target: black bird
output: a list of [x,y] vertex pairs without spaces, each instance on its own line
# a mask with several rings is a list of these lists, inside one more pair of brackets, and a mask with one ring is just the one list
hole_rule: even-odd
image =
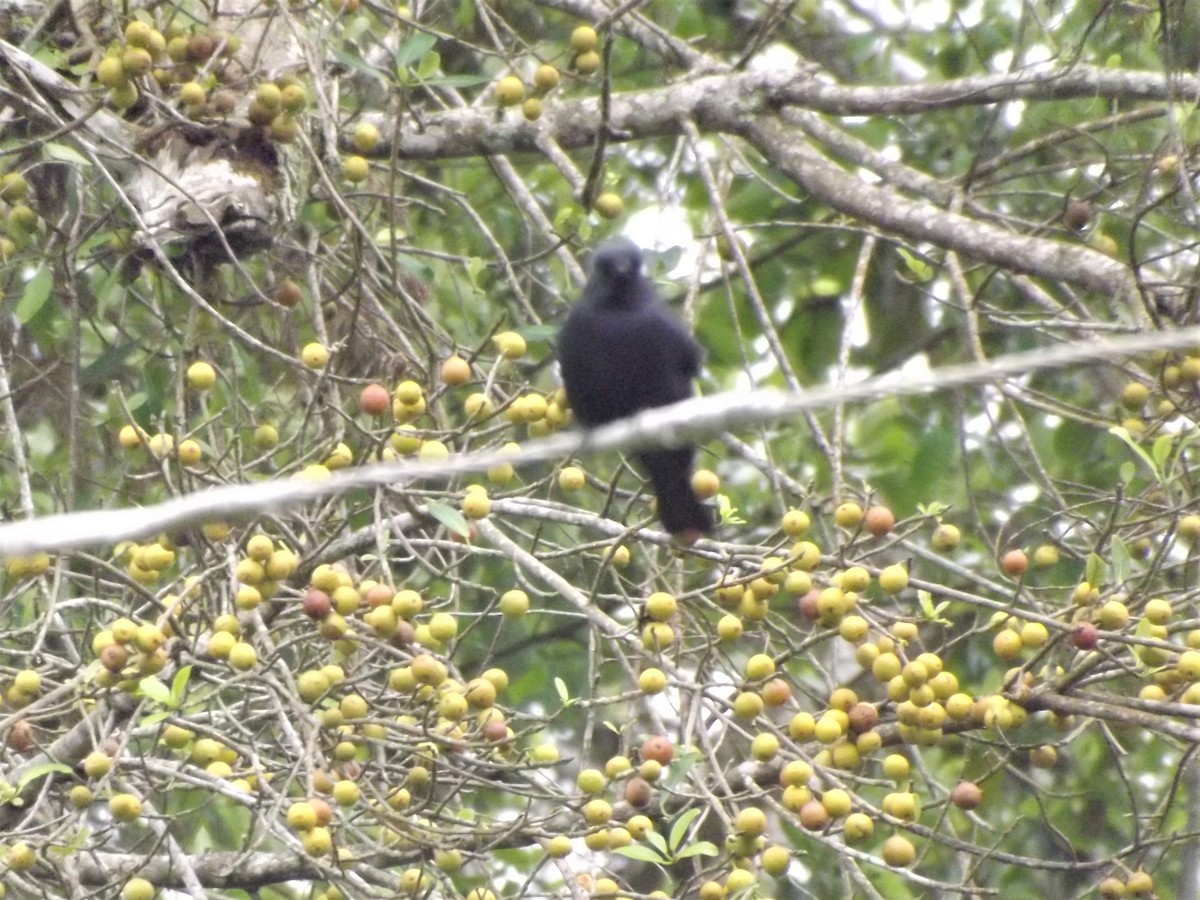
[[[590,428],[624,418],[646,409],[680,401],[693,395],[692,381],[698,371],[701,355],[699,346],[657,298],[652,284],[642,273],[642,253],[632,242],[619,238],[601,246],[594,255],[591,274],[580,301],[572,308],[558,334],[558,358],[567,398],[580,425]],[[698,501],[689,483],[695,450],[694,446],[640,452],[635,457],[648,474],[658,500],[658,513],[665,529],[686,545],[713,529],[712,511]]]

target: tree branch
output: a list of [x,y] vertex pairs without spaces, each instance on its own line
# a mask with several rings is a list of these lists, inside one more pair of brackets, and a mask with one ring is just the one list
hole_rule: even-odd
[[885,375],[854,384],[822,388],[806,393],[787,394],[776,391],[730,392],[653,409],[587,433],[575,431],[529,443],[516,455],[493,452],[460,455],[441,463],[395,463],[371,465],[336,474],[328,483],[281,481],[229,485],[179,497],[151,507],[64,513],[0,526],[0,558],[42,551],[62,551],[144,537],[222,519],[254,516],[358,489],[480,472],[500,464],[529,465],[583,452],[636,449],[647,446],[675,446],[712,437],[725,431],[789,419],[804,411],[889,396],[904,396],[980,384],[1088,363],[1111,362],[1152,351],[1185,348],[1200,342],[1200,325],[1171,332],[1158,332],[1022,352],[983,363],[948,366],[916,376],[900,377]]

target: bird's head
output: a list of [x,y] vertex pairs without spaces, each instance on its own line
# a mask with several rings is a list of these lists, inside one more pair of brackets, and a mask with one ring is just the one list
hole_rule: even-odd
[[623,238],[617,238],[602,245],[596,252],[592,261],[592,269],[594,276],[613,282],[624,281],[638,276],[641,272],[642,256],[640,249],[630,240]]

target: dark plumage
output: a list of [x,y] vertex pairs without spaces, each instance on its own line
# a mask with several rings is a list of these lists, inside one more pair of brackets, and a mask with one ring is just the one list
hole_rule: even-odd
[[[564,387],[576,418],[586,429],[608,423],[650,408],[670,404],[693,396],[692,380],[698,372],[701,348],[657,299],[651,282],[642,274],[641,251],[631,242],[621,239],[604,244],[593,257],[592,271],[580,301],[572,308],[558,335],[558,355]],[[691,489],[690,478],[695,447],[687,447],[639,452],[635,457],[648,475],[658,499],[658,513],[665,529],[687,544],[713,529],[712,511],[700,503]]]

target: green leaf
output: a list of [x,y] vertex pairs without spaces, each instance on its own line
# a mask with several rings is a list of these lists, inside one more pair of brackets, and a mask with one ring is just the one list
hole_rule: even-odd
[[681,844],[689,827],[696,818],[700,815],[701,811],[698,807],[693,807],[680,815],[673,824],[670,832],[669,841],[669,846],[672,852],[676,851]]
[[542,324],[519,328],[518,331],[528,342],[542,342],[551,340],[557,335],[558,329],[557,325]]
[[434,76],[439,70],[441,61],[440,54],[432,50],[423,55],[419,61],[416,74],[420,80],[426,81]]
[[16,307],[15,314],[18,320],[23,324],[28,324],[44,306],[51,293],[53,281],[50,269],[42,268],[27,282],[21,298]]
[[441,501],[430,501],[427,506],[428,513],[443,525],[461,537],[469,537],[470,532],[468,524],[461,511]]
[[348,20],[343,30],[342,35],[343,40],[350,41],[356,41],[370,28],[370,20],[365,16],[356,16]]
[[31,767],[28,771],[23,773],[17,787],[18,794],[25,786],[36,780],[51,774],[56,774],[72,775],[72,769],[63,763],[49,762]]
[[432,35],[424,32],[417,32],[412,35],[397,48],[394,59],[397,70],[405,68],[418,61],[435,46],[437,38]]
[[666,842],[662,835],[655,831],[650,829],[645,836],[645,841],[655,847],[664,859],[670,859],[670,853]]
[[1106,564],[1104,560],[1095,553],[1090,553],[1086,562],[1085,578],[1086,582],[1093,587],[1098,587],[1102,585],[1105,573]]
[[425,282],[432,282],[434,277],[433,271],[431,267],[413,257],[403,253],[397,253],[394,258],[397,263],[415,274]]
[[1108,428],[1109,433],[1123,441],[1148,467],[1156,480],[1161,481],[1162,477],[1159,467],[1146,451],[1135,441],[1127,430],[1119,425]]
[[336,46],[332,51],[334,57],[349,68],[376,80],[383,80],[381,73],[362,58],[361,54],[352,53]]
[[1175,442],[1175,435],[1163,434],[1153,443],[1151,451],[1151,456],[1158,470],[1161,474],[1166,472],[1166,463],[1170,455]]
[[147,697],[165,705],[169,705],[171,700],[171,695],[169,689],[156,676],[149,676],[142,678],[139,682],[139,691]]
[[84,368],[80,375],[81,386],[90,386],[107,383],[122,367],[126,359],[135,351],[139,349],[139,343],[131,341],[111,347]]
[[897,252],[905,263],[905,267],[912,276],[914,280],[922,282],[930,280],[933,275],[931,267],[918,257],[901,247],[896,247]]
[[650,848],[636,844],[617,848],[614,852],[631,859],[661,865],[667,864],[669,861]]
[[564,705],[571,703],[569,690],[564,680],[560,677],[554,677],[554,684],[559,697]]
[[476,256],[468,259],[466,266],[466,270],[468,278],[474,290],[478,293],[482,291],[479,279],[480,275],[486,268],[486,264],[482,258]]
[[183,700],[193,667],[189,664],[180,668],[176,673],[172,681],[171,690],[171,694],[173,702],[172,706],[176,708]]
[[92,162],[72,147],[59,142],[48,142],[42,146],[43,155],[48,159],[89,168]]
[[491,79],[482,75],[460,74],[454,74],[430,78],[425,81],[425,85],[432,86],[461,87],[471,87],[488,82]]
[[681,850],[675,857],[680,860],[696,856],[707,856],[714,857],[719,855],[718,848],[710,842],[706,841],[699,841]]
[[733,506],[731,499],[727,494],[719,493],[716,498],[720,520],[723,524],[745,524],[745,520],[740,516],[737,508]]
[[408,236],[402,228],[389,227],[383,228],[376,232],[373,239],[376,246],[383,247],[390,247],[403,240]]
[[702,759],[698,751],[689,752],[685,751],[678,754],[668,768],[666,776],[662,782],[665,787],[672,789],[686,780],[688,774]]
[[1128,580],[1132,571],[1132,558],[1125,542],[1118,537],[1114,535],[1110,543],[1111,551],[1110,555],[1113,574],[1113,581],[1117,584],[1121,584]]

